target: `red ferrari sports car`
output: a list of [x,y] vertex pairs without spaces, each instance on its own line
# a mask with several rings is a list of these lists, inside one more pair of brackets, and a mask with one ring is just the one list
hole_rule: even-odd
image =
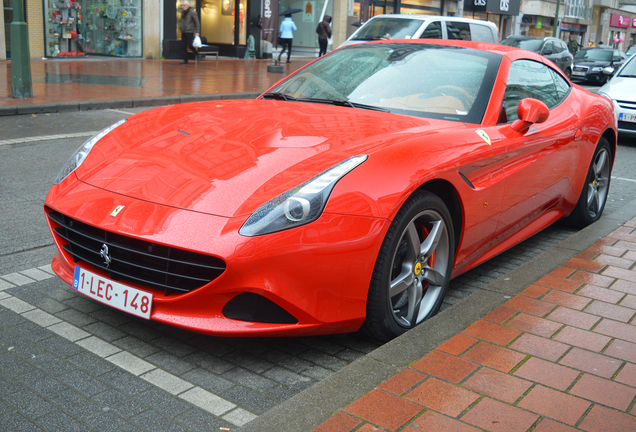
[[439,309],[450,279],[498,254],[563,217],[580,228],[600,218],[608,195],[611,171],[616,152],[617,125],[611,101],[571,84],[558,68],[538,54],[500,45],[457,41],[405,40],[367,43],[340,48],[297,71],[254,100],[215,101],[161,107],[128,117],[86,142],[64,166],[46,199],[45,211],[58,251],[51,264],[56,273],[80,292],[103,303],[141,317],[208,334],[224,336],[276,336],[309,335],[363,330],[381,340],[395,337],[434,315]]

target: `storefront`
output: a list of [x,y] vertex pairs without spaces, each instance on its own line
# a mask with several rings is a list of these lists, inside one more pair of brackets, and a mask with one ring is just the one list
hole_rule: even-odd
[[464,3],[464,11],[463,16],[467,18],[472,18],[486,20],[493,22],[499,30],[500,40],[508,35],[513,33],[513,25],[512,18],[517,16],[519,13],[521,0],[466,0]]
[[[207,44],[219,46],[220,55],[234,57],[243,57],[250,34],[253,38],[256,46],[260,40],[260,32],[258,27],[261,20],[261,0],[190,0],[191,7],[197,12],[201,27],[201,35],[207,39]],[[182,9],[180,0],[164,0],[164,12],[163,55],[169,59],[182,58],[182,43],[179,25]]]
[[78,57],[95,54],[122,57],[140,57],[144,54],[142,49],[143,37],[143,4],[142,0],[45,0],[44,4],[45,24],[45,55],[55,57]]
[[[636,43],[636,14],[615,9],[595,7],[594,12],[595,31],[594,38],[596,46],[601,42],[606,46],[610,46],[624,51],[628,49],[632,44]],[[600,19],[604,16],[609,17],[606,20]]]

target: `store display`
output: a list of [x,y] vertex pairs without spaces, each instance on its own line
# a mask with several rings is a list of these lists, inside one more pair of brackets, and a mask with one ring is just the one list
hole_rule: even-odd
[[82,56],[86,54],[97,54],[136,57],[141,56],[142,50],[142,15],[141,0],[46,0],[48,20],[47,45],[47,55],[58,57],[67,57]]

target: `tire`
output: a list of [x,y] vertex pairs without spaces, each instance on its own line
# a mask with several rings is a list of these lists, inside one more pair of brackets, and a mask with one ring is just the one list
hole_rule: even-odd
[[568,218],[568,222],[573,226],[579,228],[583,228],[597,221],[601,216],[606,203],[610,185],[611,175],[612,155],[609,143],[605,138],[601,138],[598,144],[593,157],[586,177],[585,184],[575,208]]
[[441,199],[430,192],[418,191],[407,200],[393,221],[382,244],[374,269],[367,301],[367,315],[361,331],[379,340],[389,340],[409,330],[437,313],[441,305],[451,277],[455,246],[452,221],[449,211]]
[[572,70],[569,68],[567,68],[565,72],[566,77],[571,80],[572,76]]

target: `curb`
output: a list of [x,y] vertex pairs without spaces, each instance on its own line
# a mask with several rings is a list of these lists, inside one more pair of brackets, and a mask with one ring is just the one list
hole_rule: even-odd
[[522,291],[530,285],[609,234],[636,216],[636,199],[610,214],[603,216],[599,221],[583,229],[459,302],[399,337],[389,342],[283,403],[266,412],[240,429],[244,432],[257,432],[265,430],[308,431],[318,426],[323,422],[388,379],[428,353]]
[[104,109],[114,109],[144,107],[160,106],[174,104],[215,100],[244,99],[254,99],[263,92],[246,92],[244,93],[214,94],[171,96],[127,99],[92,100],[86,101],[18,105],[0,106],[0,117],[8,116],[53,113],[74,112]]

